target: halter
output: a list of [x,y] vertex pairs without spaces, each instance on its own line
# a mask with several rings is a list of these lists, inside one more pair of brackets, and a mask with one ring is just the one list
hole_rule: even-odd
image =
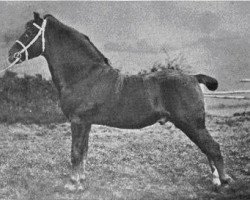
[[20,51],[15,53],[14,55],[15,61],[12,62],[9,66],[2,70],[0,72],[1,73],[5,71],[15,65],[21,58],[21,55],[24,51],[25,53],[25,61],[28,60],[29,55],[28,52],[28,48],[33,44],[36,42],[40,35],[42,36],[42,54],[45,50],[45,30],[47,21],[48,20],[44,19],[42,24],[41,27],[35,23],[33,23],[34,26],[39,29],[39,31],[36,36],[32,39],[30,43],[26,46],[20,41],[18,40],[16,40],[16,44],[17,43],[22,46],[23,49]]
[[39,29],[39,31],[36,35],[26,47],[21,41],[17,40],[16,39],[16,43],[20,44],[21,45],[23,49],[20,51],[16,53],[15,57],[17,57],[17,59],[20,59],[21,56],[20,56],[24,51],[25,53],[25,61],[28,60],[29,55],[28,52],[28,48],[33,44],[36,42],[40,35],[42,35],[42,52],[46,51],[45,50],[45,39],[44,35],[45,33],[45,29],[47,21],[48,20],[44,19],[42,24],[41,27],[35,23],[33,23],[34,26]]

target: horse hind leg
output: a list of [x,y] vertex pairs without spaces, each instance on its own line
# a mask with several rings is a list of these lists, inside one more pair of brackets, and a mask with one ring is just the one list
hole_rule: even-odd
[[[199,146],[204,146],[204,149],[201,150],[207,155],[207,156],[212,173],[212,181],[215,186],[219,186],[222,184],[227,184],[233,181],[233,180],[230,176],[225,173],[224,163],[223,158],[221,154],[219,142],[218,144],[211,136],[207,130],[208,129],[204,129],[199,131],[199,135],[200,134],[202,138],[204,134],[206,139],[207,138],[205,141],[208,143],[204,145],[203,144],[203,143]],[[200,147],[200,149],[203,148],[203,147]]]
[[220,145],[214,140],[205,127],[195,128],[191,127],[192,122],[188,124],[186,123],[177,123],[177,127],[181,129],[201,150],[207,157],[211,168],[212,174],[212,181],[213,183],[216,187],[221,186],[222,182],[224,184],[228,183],[232,181],[231,177],[225,173],[223,157],[222,157],[220,149]]
[[212,173],[212,181],[213,185],[217,187],[220,186],[222,185],[220,184],[227,184],[234,181],[233,180],[229,175],[228,175],[224,172],[223,174],[225,175],[222,177],[221,178],[218,172],[217,167],[215,165],[213,160],[209,157],[208,156],[209,165],[211,169]]
[[209,165],[211,169],[212,173],[212,181],[213,185],[218,186],[222,185],[221,184],[221,181],[220,181],[218,172],[215,166],[214,165],[214,164],[211,158],[209,157],[208,156]]
[[70,190],[75,190],[76,188],[74,187],[78,186],[78,190],[82,188],[81,183],[85,178],[85,172],[86,174],[85,168],[87,157],[88,145],[89,133],[91,128],[91,124],[80,123],[80,121],[72,121],[71,124],[72,138],[71,153],[72,173],[70,177],[70,182],[64,186]]

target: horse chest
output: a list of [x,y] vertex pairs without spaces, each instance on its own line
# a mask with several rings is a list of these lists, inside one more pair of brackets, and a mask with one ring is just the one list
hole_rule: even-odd
[[82,90],[80,94],[79,91],[75,91],[72,89],[67,88],[63,88],[61,92],[60,100],[61,108],[63,112],[67,117],[70,115],[72,115],[81,104],[85,104],[85,110],[88,110],[88,107],[90,107],[89,102],[88,102],[85,94],[87,94],[87,92],[86,90]]

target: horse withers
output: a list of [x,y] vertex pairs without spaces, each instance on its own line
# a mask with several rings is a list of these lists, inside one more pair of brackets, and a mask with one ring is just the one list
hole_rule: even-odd
[[106,125],[114,127],[136,129],[151,125],[159,121],[162,125],[167,121],[171,121],[189,137],[201,150],[207,157],[211,168],[213,177],[212,181],[214,185],[219,186],[223,183],[227,183],[232,180],[225,172],[223,158],[220,150],[220,146],[210,135],[205,126],[204,98],[200,88],[199,83],[203,83],[209,90],[216,90],[218,86],[217,81],[213,78],[202,74],[196,75],[187,75],[178,71],[169,69],[150,73],[143,75],[138,75],[126,76],[121,74],[109,64],[108,59],[97,49],[87,36],[70,27],[65,25],[51,15],[45,15],[42,19],[38,13],[34,13],[34,19],[26,23],[26,31],[12,47],[9,52],[9,61],[20,63],[23,61],[37,57],[41,55],[46,59],[51,73],[52,79],[59,92],[59,97],[62,111],[71,123],[72,138],[71,153],[72,170],[71,181],[66,187],[73,188],[78,187],[85,178],[85,165],[87,157],[89,134],[92,124]]

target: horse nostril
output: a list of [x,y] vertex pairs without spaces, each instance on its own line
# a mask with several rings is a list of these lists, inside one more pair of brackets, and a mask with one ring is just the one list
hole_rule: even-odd
[[14,53],[13,57],[16,59],[20,59],[21,58],[21,54],[19,52],[15,52],[17,53]]

